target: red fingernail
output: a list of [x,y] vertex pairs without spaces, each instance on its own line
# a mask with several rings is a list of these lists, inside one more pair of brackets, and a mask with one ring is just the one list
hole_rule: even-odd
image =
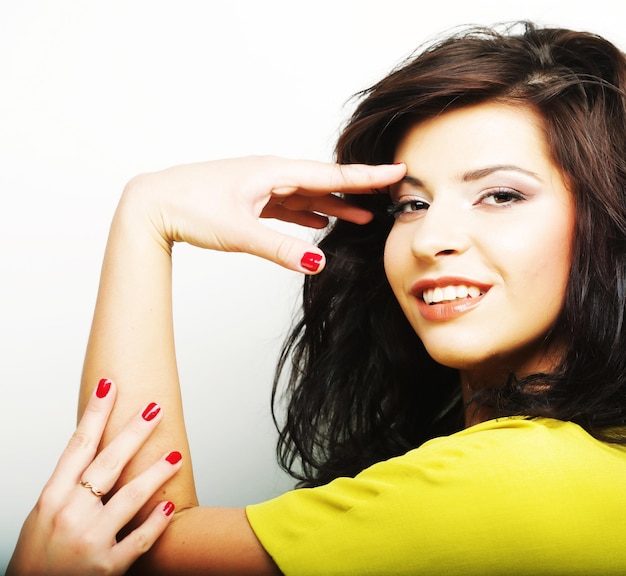
[[174,512],[175,506],[171,501],[166,503],[163,507],[163,512],[165,516],[169,516]]
[[101,379],[98,384],[96,391],[96,396],[99,398],[104,398],[108,393],[110,389],[111,385],[111,381],[107,379]]
[[152,402],[145,409],[142,414],[143,420],[149,421],[153,420],[158,414],[161,408],[156,403]]
[[322,255],[310,252],[306,252],[302,258],[300,262],[301,267],[307,270],[314,272],[318,270],[322,259]]
[[178,463],[182,458],[182,457],[181,453],[177,451],[173,451],[165,458],[170,464],[174,465]]

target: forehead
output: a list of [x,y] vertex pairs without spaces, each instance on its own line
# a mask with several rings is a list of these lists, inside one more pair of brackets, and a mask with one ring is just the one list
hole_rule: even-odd
[[419,123],[409,129],[397,147],[395,160],[406,162],[409,166],[409,172],[416,169],[427,172],[435,168],[463,172],[478,170],[487,165],[517,165],[532,172],[557,170],[550,158],[541,116],[529,107],[493,102],[488,102],[443,113],[439,116]]

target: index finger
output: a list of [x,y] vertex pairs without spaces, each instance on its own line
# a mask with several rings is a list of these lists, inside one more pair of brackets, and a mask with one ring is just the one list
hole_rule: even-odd
[[69,487],[73,487],[86,467],[90,464],[96,454],[104,430],[115,401],[117,391],[114,382],[103,378],[95,388],[86,406],[85,411],[60,458],[48,484],[50,486],[58,484]]
[[406,166],[402,164],[369,165],[361,164],[337,164],[308,160],[291,160],[282,166],[278,182],[272,186],[272,193],[279,196],[291,194],[298,190],[327,193],[332,192],[345,192],[370,191],[396,183],[406,175]]

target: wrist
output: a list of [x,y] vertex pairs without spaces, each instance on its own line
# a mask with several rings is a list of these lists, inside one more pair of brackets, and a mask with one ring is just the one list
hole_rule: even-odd
[[142,174],[131,179],[125,186],[114,216],[112,228],[121,228],[127,233],[137,237],[140,242],[139,236],[153,241],[170,255],[174,241],[166,226],[157,191],[157,187],[151,174]]

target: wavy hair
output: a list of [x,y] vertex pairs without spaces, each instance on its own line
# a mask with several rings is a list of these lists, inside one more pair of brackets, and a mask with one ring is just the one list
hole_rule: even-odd
[[[392,163],[396,147],[409,127],[450,110],[490,101],[530,107],[541,116],[551,159],[564,175],[574,197],[577,212],[572,263],[563,308],[550,336],[567,343],[561,364],[552,372],[517,378],[513,373],[499,387],[483,391],[474,401],[488,404],[495,415],[545,416],[575,422],[599,439],[626,443],[620,427],[626,426],[626,330],[624,323],[626,272],[626,62],[624,54],[606,39],[590,33],[539,27],[526,21],[507,26],[464,30],[420,50],[378,83],[358,95],[359,103],[337,142],[336,155],[338,163]],[[328,257],[324,273],[304,279],[302,314],[285,344],[279,360],[272,398],[279,433],[278,452],[280,464],[305,486],[321,485],[339,476],[352,476],[373,463],[401,454],[438,435],[449,434],[464,427],[458,372],[434,362],[402,313],[388,285],[383,268],[383,247],[393,221],[387,216],[388,194],[357,196],[353,201],[371,210],[375,216],[367,226],[337,220],[319,244]],[[287,408],[279,424],[276,406],[284,400]]]

